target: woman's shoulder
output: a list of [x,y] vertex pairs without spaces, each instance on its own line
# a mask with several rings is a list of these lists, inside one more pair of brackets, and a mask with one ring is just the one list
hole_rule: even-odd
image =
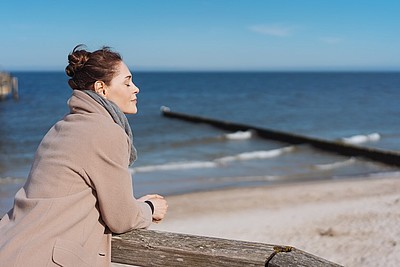
[[72,128],[77,131],[84,133],[96,135],[100,134],[107,135],[112,135],[112,136],[125,134],[125,131],[117,124],[113,121],[111,117],[104,116],[103,114],[93,113],[88,113],[86,114],[71,114],[65,117],[64,120],[68,128]]
[[128,137],[123,128],[114,122],[111,117],[107,117],[101,114],[93,113],[87,114],[71,114],[67,116],[55,126],[55,131],[65,137],[66,141],[68,140],[75,145],[81,145],[88,149],[122,149],[126,149]]

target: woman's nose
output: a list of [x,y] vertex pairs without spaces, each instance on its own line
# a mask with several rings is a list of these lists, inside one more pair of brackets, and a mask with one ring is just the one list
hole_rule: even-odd
[[140,92],[140,89],[132,82],[134,93],[137,94]]

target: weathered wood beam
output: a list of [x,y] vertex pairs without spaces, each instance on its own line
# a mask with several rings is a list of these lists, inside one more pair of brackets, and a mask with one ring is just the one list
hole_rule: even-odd
[[297,266],[328,266],[330,267],[341,266],[292,247],[278,246],[267,244],[232,240],[208,237],[156,231],[146,230],[134,230],[134,231],[119,235],[113,236],[112,243],[112,261],[116,263],[128,264],[138,266],[164,267],[197,266],[227,266],[231,267],[254,266],[286,267]]

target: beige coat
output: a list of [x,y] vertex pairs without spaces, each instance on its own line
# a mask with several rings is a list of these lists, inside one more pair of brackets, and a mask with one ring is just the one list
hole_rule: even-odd
[[120,233],[136,228],[146,228],[150,225],[152,217],[150,208],[147,204],[134,199],[131,176],[128,168],[130,141],[124,130],[114,122],[106,110],[85,93],[75,90],[69,102],[71,112],[51,128],[42,141],[38,149],[26,184],[17,192],[13,209],[4,216],[0,222],[0,266],[109,266],[111,261],[111,232]]

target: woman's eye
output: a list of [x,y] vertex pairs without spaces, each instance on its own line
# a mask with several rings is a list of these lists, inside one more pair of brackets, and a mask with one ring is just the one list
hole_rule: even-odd
[[130,87],[130,84],[126,84],[127,87]]

